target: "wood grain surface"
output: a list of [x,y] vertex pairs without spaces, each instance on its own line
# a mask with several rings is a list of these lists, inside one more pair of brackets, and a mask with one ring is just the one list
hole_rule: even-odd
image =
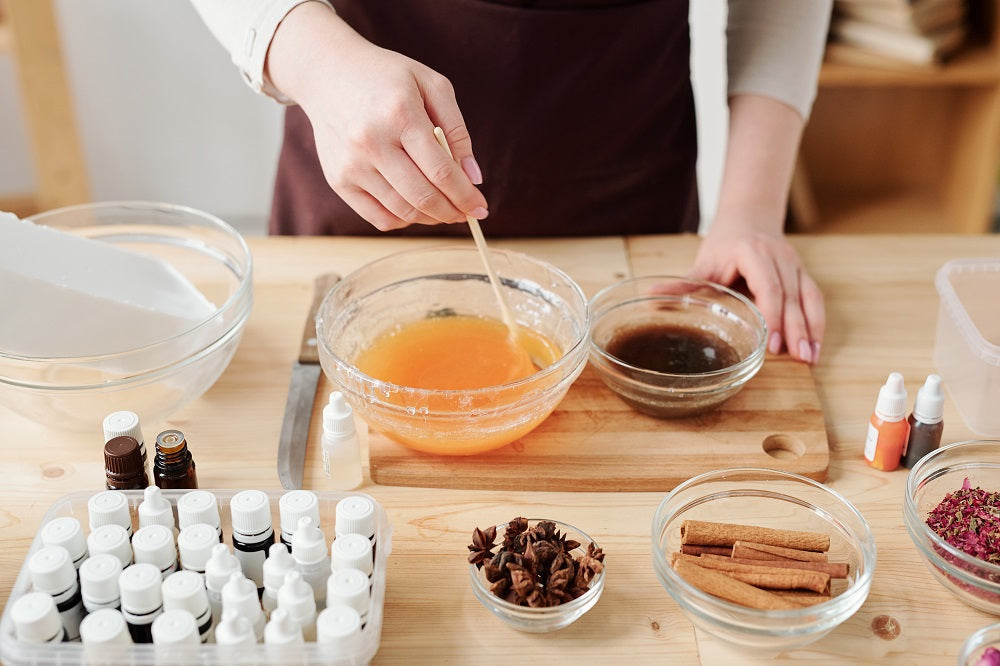
[[[829,440],[830,462],[826,484],[849,498],[870,522],[879,554],[870,595],[860,610],[819,642],[778,656],[742,652],[695,627],[655,578],[650,553],[650,521],[665,492],[549,492],[420,488],[371,484],[369,475],[360,489],[374,496],[386,509],[393,526],[383,630],[376,664],[495,664],[530,660],[587,663],[755,664],[772,666],[776,658],[786,663],[953,664],[967,635],[999,619],[965,605],[937,583],[920,559],[901,523],[906,470],[884,473],[867,466],[862,457],[865,429],[880,386],[890,371],[903,372],[911,401],[926,374],[935,370],[932,358],[938,302],[933,282],[935,272],[947,259],[1000,255],[1000,236],[934,236],[792,237],[826,297],[827,323],[821,361],[813,372]],[[255,305],[242,342],[228,370],[208,393],[163,422],[143,424],[147,439],[170,426],[186,432],[203,488],[278,488],[275,455],[291,367],[298,353],[302,318],[308,306],[313,278],[330,270],[344,275],[371,259],[427,240],[274,237],[249,240],[255,259]],[[532,635],[515,631],[490,614],[472,595],[465,558],[473,527],[502,523],[519,514],[560,520],[578,526],[597,540],[607,554],[607,587],[597,606],[572,625],[552,634]],[[62,494],[103,488],[100,422],[90,434],[73,434],[23,419],[0,405],[0,604],[5,604],[43,514]],[[698,245],[696,237],[648,237],[494,242],[490,245],[525,251],[563,267],[589,292],[625,275],[682,274],[690,268]],[[330,490],[322,472],[318,438],[307,449],[305,485],[316,490]],[[944,442],[973,438],[948,397],[945,408]]]

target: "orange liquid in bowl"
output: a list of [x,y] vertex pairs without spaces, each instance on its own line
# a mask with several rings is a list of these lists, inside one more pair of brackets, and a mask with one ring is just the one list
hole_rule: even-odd
[[[506,326],[498,320],[461,315],[426,318],[403,326],[379,337],[353,360],[356,367],[370,377],[402,387],[449,392],[424,394],[419,405],[412,393],[404,391],[382,396],[383,401],[403,407],[415,407],[415,413],[399,415],[372,407],[373,426],[394,440],[418,450],[455,455],[465,455],[490,450],[514,441],[536,427],[552,410],[547,408],[526,413],[516,405],[528,392],[537,392],[558,381],[558,377],[508,386],[513,382],[527,378],[559,359],[562,353],[553,343],[539,333],[523,328],[510,335]],[[496,414],[479,414],[470,422],[468,412],[498,409]]]

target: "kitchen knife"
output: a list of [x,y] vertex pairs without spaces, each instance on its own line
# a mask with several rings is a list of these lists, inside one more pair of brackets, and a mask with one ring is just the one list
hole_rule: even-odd
[[289,389],[279,441],[277,457],[277,471],[282,487],[286,489],[297,489],[302,487],[305,454],[315,396],[321,371],[318,353],[315,322],[316,314],[323,299],[340,278],[338,274],[328,273],[315,278],[313,296],[303,331],[298,359],[293,365]]

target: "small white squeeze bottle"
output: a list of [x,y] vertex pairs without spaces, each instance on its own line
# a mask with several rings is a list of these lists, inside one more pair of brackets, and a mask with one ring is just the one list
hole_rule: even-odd
[[241,572],[240,562],[229,550],[225,544],[216,543],[212,547],[211,554],[205,566],[205,584],[213,616],[217,622],[221,617],[223,608],[222,595],[223,588],[232,574]]
[[278,600],[278,591],[284,582],[286,573],[296,570],[296,563],[284,545],[277,542],[271,546],[268,557],[263,566],[263,572],[264,588],[261,600],[263,608],[266,612],[271,613],[277,608]]
[[249,620],[234,610],[224,611],[221,620],[216,628],[216,643],[221,646],[251,646],[256,644],[253,629]]
[[45,546],[37,551],[27,562],[34,590],[50,595],[55,603],[62,624],[70,641],[79,639],[79,625],[85,613],[77,579],[77,572],[73,565],[68,551],[62,546]]
[[231,610],[236,612],[249,620],[253,630],[255,641],[259,642],[262,638],[266,620],[258,598],[256,585],[240,572],[233,572],[229,580],[222,589],[223,614]]
[[314,524],[311,517],[300,517],[298,528],[292,539],[292,556],[303,579],[312,588],[317,606],[321,608],[325,605],[326,593],[326,582],[330,569],[330,563],[325,536],[322,530]]
[[334,489],[347,490],[357,488],[362,482],[360,443],[356,428],[353,410],[339,390],[330,393],[328,404],[323,408],[323,432],[321,440],[322,457],[324,471]]
[[164,497],[160,488],[154,485],[149,485],[144,490],[144,499],[138,506],[137,511],[140,528],[155,524],[162,525],[172,530],[175,540],[178,531],[170,502]]
[[264,643],[271,645],[283,645],[304,644],[304,639],[301,629],[297,623],[291,619],[287,611],[283,609],[275,609],[271,615],[270,619],[265,627],[264,638]]
[[306,641],[314,641],[316,634],[316,604],[312,589],[302,578],[298,571],[290,571],[286,576],[285,582],[278,591],[278,608],[284,610],[294,622],[298,624]]

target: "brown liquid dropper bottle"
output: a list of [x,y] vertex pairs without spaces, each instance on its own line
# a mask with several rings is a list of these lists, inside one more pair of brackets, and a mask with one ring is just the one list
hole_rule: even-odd
[[148,479],[138,442],[135,438],[126,435],[112,438],[105,443],[104,450],[104,455],[106,475],[106,488],[110,490],[124,490],[143,489],[148,486]]
[[187,446],[186,438],[180,430],[166,430],[157,435],[155,446],[156,451],[153,466],[153,483],[162,489],[194,489],[198,488],[195,462]]

